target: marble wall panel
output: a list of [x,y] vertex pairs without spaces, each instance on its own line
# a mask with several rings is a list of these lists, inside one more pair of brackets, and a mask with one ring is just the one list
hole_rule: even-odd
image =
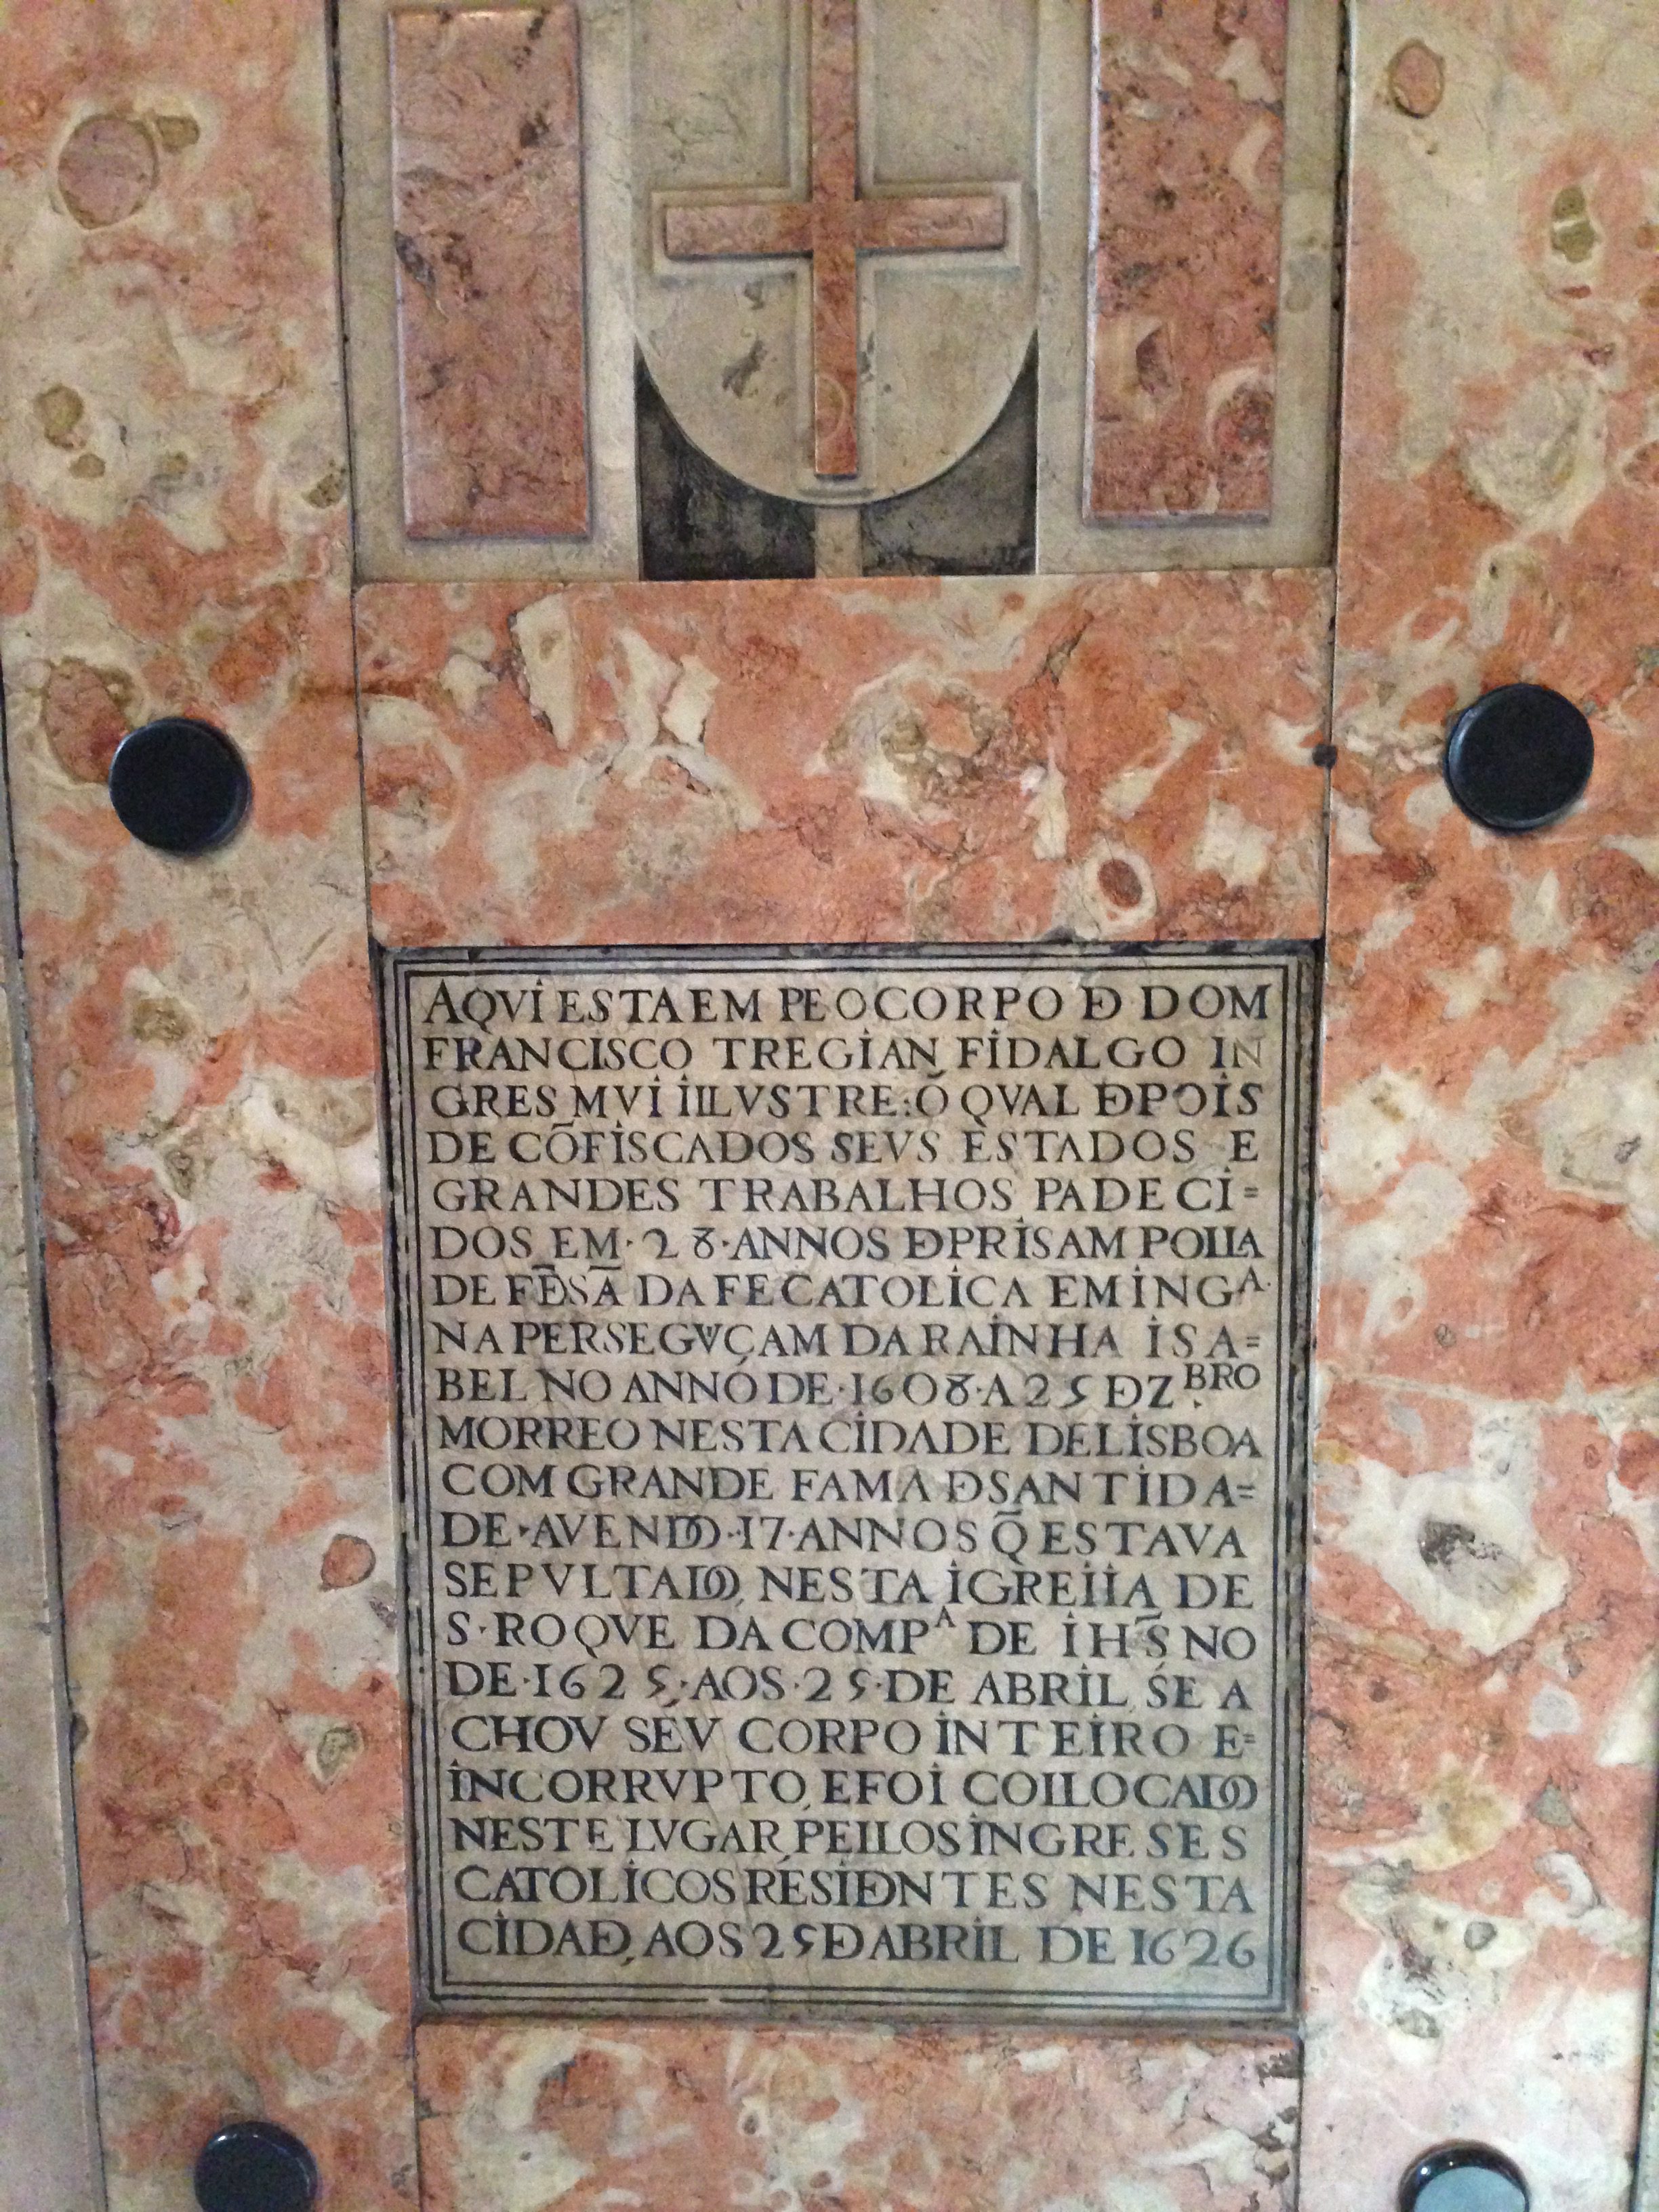
[[423,2172],[429,2212],[552,2204],[582,2212],[619,2203],[683,2205],[690,2212],[771,2206],[793,2212],[958,2211],[963,2205],[1031,2212],[1058,2204],[1102,2206],[1120,2212],[1288,2212],[1294,2201],[1298,2052],[1290,2041],[1268,2039],[1233,2045],[915,2032],[833,2034],[766,2030],[442,2026],[419,2032]]
[[[10,105],[1,194],[11,390],[0,592],[39,1086],[78,1771],[100,2087],[118,2207],[173,2212],[194,2145],[216,2119],[263,2111],[297,2126],[343,2200],[407,2203],[414,2187],[378,1186],[353,729],[321,10],[18,0],[0,26]],[[1415,2152],[1451,2133],[1485,2134],[1517,2157],[1556,2212],[1611,2212],[1626,2200],[1650,1893],[1658,1402],[1659,596],[1646,556],[1659,496],[1659,48],[1644,0],[1362,0],[1357,13],[1354,241],[1326,1085],[1324,1413],[1316,1534],[1306,2165],[1302,2202],[1385,2204]],[[360,627],[374,919],[391,941],[1313,933],[1320,920],[1327,590],[1318,576],[1126,577],[1088,583],[637,587],[383,585],[363,593]],[[1273,2203],[1290,2076],[1252,2080],[1242,2052],[1185,2056],[1078,2040],[440,2028],[422,2032],[428,2186],[470,2205],[708,2186],[710,2201],[1100,2199],[1102,2146],[1119,2146],[1131,2204]],[[1553,682],[1590,708],[1601,747],[1586,805],[1558,830],[1524,842],[1474,830],[1450,809],[1437,772],[1446,714],[1486,684]],[[131,845],[107,810],[100,777],[120,729],[143,713],[191,707],[222,717],[246,744],[257,786],[253,821],[216,860],[190,866]]]
[[[386,943],[629,943],[1032,939],[1060,928],[1085,939],[1310,935],[1320,928],[1329,581],[1304,574],[1105,579],[1083,585],[975,580],[754,586],[367,587],[357,597],[371,892],[375,933]],[[451,2023],[417,2028],[424,2189],[436,2209],[690,2197],[696,2203],[970,2205],[1277,2206],[1287,2200],[1297,2098],[1295,2050],[1270,2038],[1229,2046],[919,2033],[896,2036],[635,2025],[614,2030]]]
[[1103,579],[1085,584],[967,580],[730,586],[368,587],[358,597],[374,928],[388,943],[691,943],[896,939],[1019,940],[1064,930],[1085,939],[1304,936],[1319,933],[1328,586],[1319,574]]
[[[1199,576],[1058,585],[975,581],[599,588],[373,586],[357,595],[374,927],[386,942],[732,942],[936,938],[1304,936],[1321,916],[1322,702],[1328,695],[1328,579]],[[1294,2050],[1263,2039],[1231,2048],[974,2035],[854,2035],[641,2026],[610,2031],[444,2025],[418,2030],[424,2185],[435,2208],[691,2195],[696,2203],[1048,2203],[1060,2199],[1174,2208],[1282,2203],[1297,2107]]]
[[586,421],[578,19],[570,0],[537,9],[399,10],[391,16],[393,233],[396,251],[405,523],[414,538],[583,536],[590,510]]
[[1329,560],[1337,445],[1334,409],[1340,274],[1336,249],[1345,8],[1341,0],[1219,0],[1213,7],[1158,5],[1158,0],[1041,0],[1042,259],[1036,564],[1040,574],[1285,566]]
[[[1386,2203],[1408,2158],[1447,2136],[1482,2136],[1510,2153],[1558,2212],[1613,2212],[1628,2202],[1641,2052],[1652,1848],[1659,1328],[1654,1152],[1659,1112],[1659,596],[1650,552],[1659,517],[1659,168],[1650,122],[1659,88],[1659,26],[1642,0],[1564,9],[1549,0],[1370,0],[1358,8],[1325,1075],[1322,1425],[1316,1452],[1311,1674],[1309,2032],[1304,2202]],[[1553,684],[1591,714],[1599,756],[1588,799],[1556,829],[1520,840],[1492,836],[1455,811],[1438,773],[1447,714],[1485,688],[1519,678]]]
[[[342,191],[341,260],[349,346],[356,573],[375,577],[634,577],[640,570],[629,112],[630,0],[557,0],[556,6],[455,6],[453,0],[338,0],[334,9]],[[408,412],[400,374],[400,287],[428,377]],[[398,260],[395,200],[400,192],[432,235],[415,270]],[[416,107],[394,117],[392,50],[395,36],[404,88]],[[504,134],[494,122],[492,84],[513,118]],[[406,65],[418,50],[436,64],[411,80]],[[481,224],[475,185],[484,177],[491,219]],[[523,25],[545,22],[532,44]]]
[[[110,2202],[122,2212],[175,2212],[199,2142],[224,2118],[269,2114],[310,2141],[340,2204],[406,2206],[415,2186],[381,1237],[357,781],[325,9],[17,0],[0,21],[8,120],[0,183],[8,490],[0,600],[27,986],[39,1109],[78,1825]],[[255,778],[252,823],[222,855],[185,864],[133,843],[112,817],[101,778],[125,726],[172,710],[204,712],[235,733]]]
[[1212,12],[1165,9],[1159,0],[1094,0],[1094,190],[1091,246],[1090,511],[1096,518],[1176,514],[1266,515],[1271,507],[1283,177],[1286,42],[1286,0],[1240,0]]

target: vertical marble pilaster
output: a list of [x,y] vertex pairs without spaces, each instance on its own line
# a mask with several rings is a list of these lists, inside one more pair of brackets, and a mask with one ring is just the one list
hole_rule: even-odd
[[1286,45],[1286,0],[1232,0],[1213,9],[1164,8],[1160,0],[1094,0],[1094,205],[1091,240],[1090,513],[1097,519],[1194,514],[1265,515],[1271,507],[1283,180]]
[[[1324,1116],[1322,1367],[1312,1589],[1308,2072],[1303,2202],[1388,2204],[1408,2158],[1449,2136],[1489,2139],[1516,2159],[1553,2212],[1615,2212],[1628,2203],[1641,2053],[1652,1849],[1659,1316],[1653,1146],[1659,1121],[1659,600],[1650,550],[1659,520],[1659,177],[1650,122],[1659,92],[1659,26],[1643,0],[1565,9],[1552,0],[1368,0],[1358,9]],[[1553,830],[1505,841],[1455,811],[1438,772],[1447,715],[1486,687],[1523,678],[1559,688],[1592,715],[1598,760],[1587,800]]]
[[397,261],[405,521],[412,538],[582,536],[589,523],[578,21],[573,0],[550,0],[550,5],[461,12],[400,9],[389,18],[392,75],[393,236]]
[[[100,2114],[116,2212],[167,2212],[187,2201],[197,2148],[228,2117],[269,2115],[313,2145],[334,2203],[387,2212],[416,2195],[380,1222],[355,730],[344,439],[331,184],[327,11],[320,0],[281,8],[17,0],[0,21],[8,119],[0,189],[7,416],[1,642],[40,1143],[76,1789]],[[169,710],[210,716],[245,750],[256,787],[252,822],[222,854],[181,863],[134,843],[113,818],[101,779],[123,727]]]
[[[101,2198],[73,1826],[69,1807],[68,1728],[42,1366],[39,1355],[29,1117],[24,1103],[27,1071],[16,1056],[18,981],[15,945],[5,944],[0,1007],[0,1665],[7,1691],[0,1707],[0,1955],[5,1961],[11,2030],[0,2044],[0,2212],[88,2212]],[[9,911],[12,888],[8,854],[0,883]]]

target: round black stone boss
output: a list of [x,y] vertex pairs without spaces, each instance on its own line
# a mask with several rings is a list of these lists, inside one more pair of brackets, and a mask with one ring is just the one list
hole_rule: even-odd
[[195,2195],[203,2212],[310,2212],[317,2199],[319,2179],[315,2160],[301,2141],[274,2123],[257,2120],[230,2124],[211,2136],[198,2155],[194,2173]]
[[1481,696],[1457,717],[1449,733],[1444,760],[1445,780],[1457,804],[1468,817],[1498,833],[1519,834],[1544,828],[1560,818],[1583,794],[1594,767],[1594,741],[1589,724],[1579,708],[1559,693],[1541,685],[1519,684],[1498,688]]
[[1480,2143],[1456,2142],[1439,2146],[1416,2160],[1402,2179],[1398,2195],[1399,2212],[1528,2212],[1529,2195],[1519,2169],[1502,2153]]
[[185,717],[165,717],[134,729],[120,741],[108,774],[109,795],[119,819],[132,836],[159,851],[182,856],[200,854],[226,842],[241,825],[252,799],[252,781],[242,757],[229,738],[210,723]]

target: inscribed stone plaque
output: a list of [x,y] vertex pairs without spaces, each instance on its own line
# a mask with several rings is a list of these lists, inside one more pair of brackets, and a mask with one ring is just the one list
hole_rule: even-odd
[[731,2004],[793,2011],[1263,2017],[1291,2004],[1299,1839],[1299,1626],[1314,964],[1306,946],[397,952],[386,957],[420,1934],[427,1995],[435,2004],[599,2010]]

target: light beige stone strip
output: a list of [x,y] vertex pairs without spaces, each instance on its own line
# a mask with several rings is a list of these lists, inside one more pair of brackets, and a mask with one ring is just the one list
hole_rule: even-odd
[[861,574],[861,517],[857,507],[823,507],[817,509],[814,520],[816,573],[822,578],[851,578]]
[[[103,2203],[69,1776],[69,1725],[43,1387],[27,1120],[23,1109],[15,956],[8,921],[0,999],[0,1663],[8,1689],[0,1702],[0,1958],[4,1958],[11,2027],[0,2042],[0,2212],[83,2212]],[[9,858],[0,884],[8,917],[12,896]]]

